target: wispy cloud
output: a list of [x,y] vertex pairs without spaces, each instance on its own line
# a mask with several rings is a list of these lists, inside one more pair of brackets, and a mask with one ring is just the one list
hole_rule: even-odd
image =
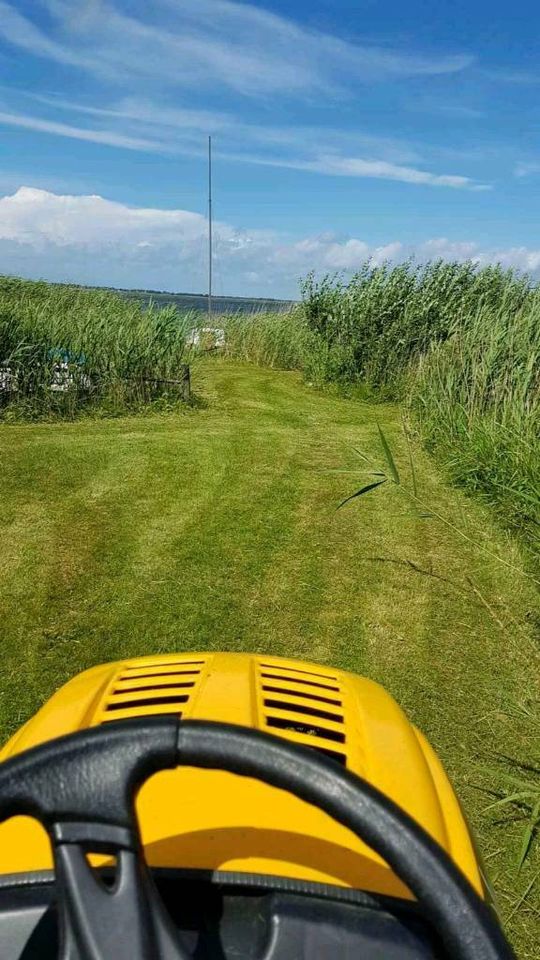
[[[23,275],[43,276],[48,279],[122,286],[139,286],[143,276],[145,286],[161,289],[204,289],[207,222],[202,215],[184,210],[166,210],[128,206],[96,196],[59,195],[42,190],[23,187],[11,195],[0,198],[0,252],[4,270]],[[245,231],[225,222],[216,222],[216,253],[226,284],[222,292],[296,296],[298,278],[313,268],[319,275],[338,270],[350,275],[368,258],[377,263],[402,260],[413,255],[421,262],[429,259],[472,260],[480,264],[498,262],[506,266],[540,273],[540,250],[521,247],[486,249],[471,241],[456,242],[440,236],[414,246],[395,238],[380,246],[358,237],[340,237],[330,233],[293,239],[284,234],[266,231]]]
[[[344,99],[362,83],[368,97],[374,85],[462,72],[475,60],[468,52],[443,55],[372,44],[313,29],[252,4],[221,0],[156,0],[152,5],[124,0],[38,0],[47,13],[46,26],[39,27],[5,0],[0,0],[0,34],[12,47],[93,74],[93,100],[78,104],[40,91],[32,95],[41,108],[22,109],[14,91],[0,105],[0,124],[119,148],[167,154],[199,155],[205,133],[219,134],[219,152],[224,158],[333,176],[383,179],[414,185],[466,190],[490,189],[462,173],[433,170],[420,149],[396,138],[372,135],[369,131],[268,122],[260,117],[275,117],[277,104],[323,96],[327,106],[338,93]],[[217,90],[228,92],[228,111],[206,108]],[[177,103],[189,87],[192,102],[208,93],[202,109]],[[114,100],[103,95],[103,89],[116,91]],[[262,98],[262,107],[253,105],[253,96]],[[66,110],[72,114],[64,123]]]
[[308,125],[278,126],[247,121],[230,112],[174,107],[143,98],[125,97],[110,106],[102,107],[81,103],[61,97],[23,92],[25,97],[58,110],[112,120],[117,130],[119,121],[127,122],[129,130],[145,131],[148,135],[173,144],[185,143],[192,133],[196,133],[200,145],[203,134],[218,134],[221,142],[231,149],[233,144],[244,149],[254,145],[280,149],[291,148],[310,153],[320,151],[322,145],[331,150],[365,150],[396,162],[408,163],[417,162],[420,158],[417,150],[410,144],[396,138],[371,134],[360,129],[348,130]]
[[58,110],[117,120],[130,120],[156,127],[167,127],[179,130],[189,129],[204,130],[213,133],[234,127],[238,122],[234,115],[223,112],[174,107],[168,108],[154,102],[125,97],[112,106],[104,107],[79,102],[52,95],[37,94],[33,92],[19,91],[26,97],[38,103],[44,104]]
[[151,141],[144,138],[127,136],[112,131],[87,129],[43,119],[37,117],[0,111],[0,125],[6,125],[79,140],[97,143],[132,150],[154,152],[167,152],[167,144]]
[[79,0],[43,0],[55,24],[48,35],[6,2],[0,1],[0,34],[10,43],[47,58],[76,66],[130,85],[144,79],[156,86],[213,87],[217,83],[244,95],[255,96],[280,92],[287,97],[348,89],[353,81],[378,82],[401,78],[439,75],[463,71],[475,61],[469,53],[430,56],[426,54],[349,41],[328,33],[308,29],[290,19],[251,5],[218,0],[157,0],[148,9],[146,18],[135,18],[107,1],[83,3]]
[[246,154],[228,155],[238,161],[242,160],[259,165],[283,167],[334,176],[390,180],[404,183],[476,191],[492,190],[491,184],[483,184],[464,176],[456,175],[441,175],[432,173],[425,170],[391,163],[387,161],[344,156],[333,154],[323,154],[307,160],[282,157],[275,159],[267,155]]
[[67,65],[88,69],[98,69],[98,65],[79,51],[71,51],[68,46],[65,46],[51,38],[4,0],[0,0],[0,34],[8,43],[25,50],[37,56],[52,60]]
[[[126,98],[110,108],[96,107],[37,94],[32,97],[35,101],[85,116],[98,117],[111,123],[111,129],[97,129],[67,124],[18,113],[0,112],[0,124],[23,127],[41,132],[134,150],[164,154],[201,155],[204,134],[219,132],[219,156],[238,162],[300,170],[329,176],[384,179],[410,184],[476,191],[490,189],[489,185],[479,183],[466,176],[455,174],[439,174],[410,164],[411,160],[420,161],[418,154],[405,144],[386,138],[316,127],[275,127],[245,122],[228,113],[163,107],[148,101]],[[368,156],[359,155],[360,150]]]
[[326,174],[354,177],[365,177],[398,181],[406,183],[474,190],[483,190],[490,189],[490,185],[477,183],[468,177],[457,175],[436,174],[420,169],[395,164],[379,160],[370,160],[353,157],[340,157],[327,155],[305,164],[303,168]]
[[484,118],[487,112],[469,104],[447,101],[440,97],[422,96],[417,96],[413,99],[407,100],[404,105],[409,112],[435,115],[440,117],[443,116],[459,120],[475,120]]

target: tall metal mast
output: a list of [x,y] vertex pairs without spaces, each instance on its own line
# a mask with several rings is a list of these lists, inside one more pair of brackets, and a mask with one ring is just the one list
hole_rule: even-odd
[[211,322],[212,314],[212,275],[213,261],[212,238],[212,140],[210,135],[208,138],[208,318]]

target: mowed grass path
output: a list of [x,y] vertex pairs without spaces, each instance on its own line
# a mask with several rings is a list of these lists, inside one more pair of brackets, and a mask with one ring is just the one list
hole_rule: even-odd
[[[524,575],[518,547],[491,524],[487,511],[445,485],[426,456],[415,452],[421,495],[477,543],[471,543],[437,520],[420,518],[390,484],[336,512],[336,504],[364,480],[329,470],[363,465],[351,452],[354,444],[381,461],[378,421],[405,463],[399,413],[393,406],[373,406],[323,395],[302,384],[298,375],[215,361],[195,370],[195,385],[207,406],[182,415],[152,416],[118,420],[0,427],[0,627],[2,658],[0,729],[6,737],[73,673],[97,663],[129,655],[192,649],[253,650],[306,658],[361,672],[385,684],[434,744],[444,760],[476,828],[520,957],[533,959],[539,937],[538,884],[530,886],[540,868],[537,848],[518,877],[515,869],[522,823],[484,810],[491,799],[485,791],[498,783],[479,768],[498,752],[527,761],[534,755],[533,707],[538,693],[534,624],[538,615],[535,590]],[[492,559],[485,551],[493,551],[517,567],[514,571]]]

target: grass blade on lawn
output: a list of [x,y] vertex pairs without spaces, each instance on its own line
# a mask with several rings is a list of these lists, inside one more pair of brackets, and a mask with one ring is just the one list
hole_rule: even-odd
[[365,494],[379,486],[387,482],[387,478],[379,480],[369,484],[363,487],[345,499],[340,503],[336,509],[339,509],[349,502]]
[[400,475],[398,470],[388,442],[379,424],[377,424],[379,434],[384,454],[388,464],[393,481],[396,485],[400,485],[401,483]]

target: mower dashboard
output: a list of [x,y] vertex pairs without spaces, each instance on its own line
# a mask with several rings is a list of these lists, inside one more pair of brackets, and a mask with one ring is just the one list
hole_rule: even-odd
[[[436,953],[414,908],[398,901],[377,902],[376,898],[358,893],[349,903],[339,888],[325,888],[323,893],[310,889],[320,885],[287,882],[288,889],[278,889],[248,876],[243,885],[238,876],[230,883],[216,882],[216,875],[207,878],[169,870],[155,872],[154,878],[167,909],[173,920],[186,956],[204,960],[292,960],[308,957],[318,960],[347,960],[354,955],[369,960],[435,960]],[[53,875],[29,875],[3,879],[0,891],[0,956],[6,960],[58,960],[59,950]]]

